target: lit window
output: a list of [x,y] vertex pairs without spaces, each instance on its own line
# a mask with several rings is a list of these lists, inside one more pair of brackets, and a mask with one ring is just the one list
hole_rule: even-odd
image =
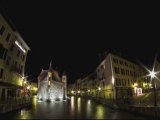
[[51,84],[49,79],[48,85],[50,86]]

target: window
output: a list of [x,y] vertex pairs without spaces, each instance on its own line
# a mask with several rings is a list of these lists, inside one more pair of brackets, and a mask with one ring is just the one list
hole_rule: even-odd
[[20,50],[17,51],[17,55],[19,58],[20,52]]
[[114,58],[113,57],[113,62],[117,63],[116,62],[116,59]]
[[2,78],[4,70],[2,69],[0,69],[0,78]]
[[128,63],[125,62],[125,66],[128,66]]
[[22,55],[22,61],[26,60],[25,59],[25,55]]
[[20,65],[20,73],[22,73],[23,67],[24,66]]
[[131,70],[130,72],[130,76],[133,76],[133,72]]
[[126,70],[126,75],[128,75],[128,70]]
[[132,64],[130,64],[130,68],[132,68]]
[[120,78],[116,78],[116,84],[117,86],[121,86],[121,79]]
[[115,77],[117,87],[119,85],[119,81],[118,80],[120,79],[116,78]]
[[11,35],[12,34],[8,33],[6,39],[7,42],[9,42],[9,40]]
[[18,71],[21,75],[22,72],[21,69],[21,65],[19,63],[18,66]]
[[114,58],[113,57],[113,62],[116,63],[118,63],[118,60]]
[[119,62],[122,66],[124,64],[123,61],[119,60]]
[[124,75],[125,75],[125,70],[121,68],[121,74]]
[[121,74],[123,74],[123,69],[121,69]]
[[125,83],[125,80],[123,78],[122,80],[122,84],[124,87]]
[[114,70],[116,74],[119,74],[119,68],[118,67],[114,67]]
[[7,58],[6,65],[9,65],[11,60],[11,57],[9,55]]
[[122,86],[122,79],[119,79],[120,86]]
[[1,43],[0,46],[0,58],[3,58],[4,52],[5,54],[5,49]]
[[126,86],[126,80],[124,78],[124,86]]
[[0,30],[0,35],[3,35],[4,31],[5,31],[5,27],[3,25]]
[[3,57],[5,61],[7,55],[8,51],[9,50],[5,49],[4,57]]
[[134,70],[133,74],[135,78],[136,76],[136,72]]
[[117,73],[120,74],[119,68],[117,68]]
[[11,51],[15,50],[14,49],[14,44],[12,44],[10,48]]
[[128,86],[130,86],[130,80],[128,78]]
[[117,67],[114,67],[114,70],[117,75]]
[[101,65],[101,70],[105,69],[105,65]]
[[15,68],[17,68],[17,62],[15,60]]

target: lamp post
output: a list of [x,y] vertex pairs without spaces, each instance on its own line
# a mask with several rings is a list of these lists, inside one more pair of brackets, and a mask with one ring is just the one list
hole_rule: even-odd
[[152,71],[151,70],[149,75],[151,78],[152,81],[153,79],[153,88],[154,100],[154,104],[155,108],[157,105],[157,101],[156,90],[156,86],[155,79],[154,79],[156,76],[155,77],[156,73],[157,72]]
[[[156,83],[155,79],[158,79],[159,80],[157,76],[155,75],[158,74],[160,71],[155,71],[156,62],[157,58],[157,56],[156,54],[153,65],[152,70],[150,70],[142,64],[140,63],[142,66],[143,67],[147,70],[149,74],[146,76],[150,76],[151,77],[151,81],[153,86],[153,90],[154,100],[154,107],[158,106],[157,105],[157,101],[156,90]],[[149,86],[147,87],[150,87],[150,83]],[[152,82],[152,80],[153,80],[153,81]]]

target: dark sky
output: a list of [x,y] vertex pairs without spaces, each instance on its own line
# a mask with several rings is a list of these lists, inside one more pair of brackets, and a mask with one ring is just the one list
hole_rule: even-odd
[[3,0],[0,4],[3,8],[22,36],[28,45],[30,46],[31,50],[28,54],[26,65],[26,73],[32,76],[32,79],[36,79],[42,68],[47,69],[51,60],[52,60],[54,69],[57,68],[61,74],[64,70],[68,76],[68,82],[71,83],[76,79],[84,74],[90,73],[94,71],[100,62],[99,59],[99,54],[103,54],[104,52],[109,50],[129,56],[133,58],[136,58],[146,64],[152,64],[154,56],[157,51],[159,53],[159,24],[159,16],[148,7],[144,8],[141,6],[129,6],[127,7],[114,4],[111,5],[102,3],[82,3],[64,2],[60,1],[59,3],[52,1],[43,1],[32,2],[28,0]]

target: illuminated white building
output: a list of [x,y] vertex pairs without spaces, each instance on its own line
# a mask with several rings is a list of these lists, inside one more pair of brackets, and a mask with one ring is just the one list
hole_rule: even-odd
[[146,74],[145,70],[139,65],[136,64],[130,61],[116,55],[109,53],[106,57],[97,68],[96,70],[98,79],[100,80],[100,85],[98,86],[102,88],[102,90],[100,92],[100,97],[104,98],[110,101],[114,101],[119,102],[122,100],[123,101],[127,98],[134,96],[136,96],[142,94],[143,90],[142,90],[144,78],[142,76]]
[[48,100],[46,101],[50,100],[48,101],[61,100],[66,99],[67,95],[66,97],[67,92],[66,94],[67,86],[67,77],[64,73],[61,78],[58,73],[58,72],[52,69],[52,65],[50,63],[50,66],[48,70],[42,70],[39,76],[38,77],[38,99],[45,101]]

